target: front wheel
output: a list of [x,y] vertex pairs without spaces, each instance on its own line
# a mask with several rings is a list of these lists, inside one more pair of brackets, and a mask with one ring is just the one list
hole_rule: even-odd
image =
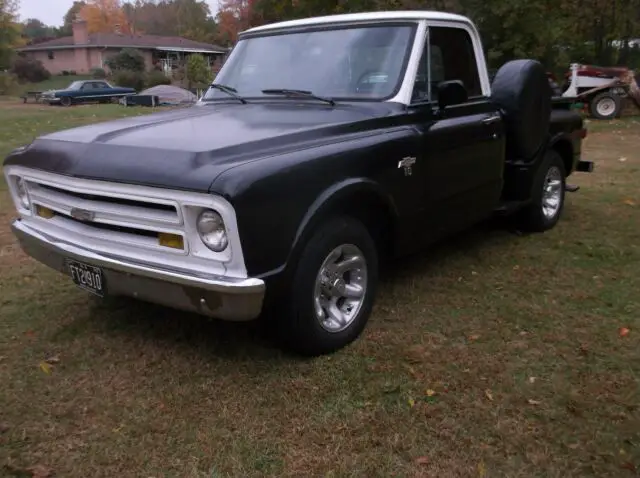
[[356,340],[366,326],[373,306],[378,278],[378,257],[375,243],[365,226],[360,222],[349,217],[336,217],[322,224],[305,245],[295,269],[288,294],[289,303],[278,317],[279,334],[288,349],[303,355],[316,356],[336,351]]
[[564,164],[560,155],[554,150],[548,150],[545,155],[533,183],[533,188],[531,196],[531,202],[520,214],[521,227],[525,230],[531,232],[542,232],[553,228],[559,220],[563,209],[565,200],[566,176]]
[[63,106],[67,107],[72,105],[72,101],[71,97],[66,96],[62,96],[64,97],[61,97],[61,101],[60,101],[62,105]]
[[619,116],[621,105],[621,97],[610,92],[604,92],[595,96],[590,102],[590,111],[592,116],[601,120],[609,120],[614,119]]

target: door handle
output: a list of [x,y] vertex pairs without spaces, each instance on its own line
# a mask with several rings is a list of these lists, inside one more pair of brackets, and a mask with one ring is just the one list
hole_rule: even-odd
[[497,122],[501,120],[501,118],[499,115],[496,115],[489,117],[482,120],[483,124],[488,125],[490,125]]

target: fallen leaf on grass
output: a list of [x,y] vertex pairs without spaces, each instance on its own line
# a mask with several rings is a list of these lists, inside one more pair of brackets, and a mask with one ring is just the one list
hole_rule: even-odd
[[422,456],[415,459],[415,463],[419,465],[425,465],[429,463],[429,458],[425,456]]
[[630,471],[634,473],[638,472],[637,471],[637,469],[635,465],[629,462],[627,462],[623,464],[622,463],[621,468],[622,468]]
[[40,369],[46,374],[51,374],[51,367],[48,363],[44,362],[41,362],[39,365]]
[[531,406],[532,405],[536,406],[541,404],[543,402],[537,400],[529,399],[528,402]]
[[493,401],[493,396],[491,391],[487,389],[486,391],[485,389],[485,394],[487,398],[491,401]]
[[482,477],[486,476],[486,468],[484,462],[480,462],[478,465],[478,474],[481,478]]
[[52,365],[56,364],[60,362],[60,358],[57,356],[52,356],[45,359],[45,363]]
[[41,465],[36,465],[25,469],[26,471],[32,474],[32,478],[48,478],[53,477],[53,471],[49,468],[45,467]]
[[619,160],[621,162],[626,162],[627,160],[627,158],[625,157],[620,157]]
[[431,397],[435,395],[436,393],[435,391],[431,389],[427,389],[425,392],[425,395],[426,393],[427,397]]
[[412,398],[411,397],[408,401],[409,407],[412,408],[415,406],[415,400]]
[[538,378],[531,376],[533,377],[529,377],[528,381],[530,382],[528,383],[534,384],[537,379]]
[[631,199],[626,199],[622,202],[625,204],[629,206],[635,206],[635,202]]
[[469,335],[469,340],[471,341],[475,341],[479,339],[480,337],[480,335],[475,334],[470,336]]
[[624,337],[628,335],[630,333],[630,329],[626,327],[623,327],[619,329],[619,333],[620,337]]
[[574,443],[572,444],[567,445],[568,447],[569,448],[574,450],[578,448],[580,444]]

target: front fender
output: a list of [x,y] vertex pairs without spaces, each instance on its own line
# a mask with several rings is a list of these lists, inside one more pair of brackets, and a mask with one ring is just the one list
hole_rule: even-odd
[[299,224],[287,263],[297,256],[301,248],[317,226],[330,215],[348,211],[350,212],[357,208],[359,204],[365,204],[380,208],[380,214],[395,223],[398,216],[397,207],[392,197],[376,182],[369,178],[360,177],[345,179],[326,188],[313,202],[307,210]]

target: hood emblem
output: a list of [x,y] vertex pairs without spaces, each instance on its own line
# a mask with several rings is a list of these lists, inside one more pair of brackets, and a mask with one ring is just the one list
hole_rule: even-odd
[[407,176],[411,176],[412,174],[412,167],[413,165],[416,161],[416,157],[406,157],[399,161],[398,164],[398,168],[404,168],[404,175]]
[[90,222],[94,220],[95,216],[95,212],[84,209],[78,208],[72,208],[70,212],[70,216],[77,220],[84,222]]

